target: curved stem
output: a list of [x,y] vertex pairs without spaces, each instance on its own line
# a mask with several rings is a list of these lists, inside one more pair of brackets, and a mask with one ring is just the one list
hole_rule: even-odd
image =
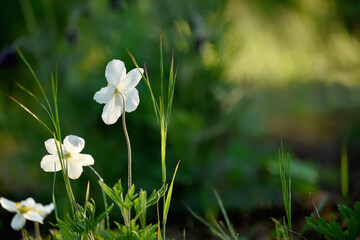
[[132,163],[131,150],[131,146],[129,136],[127,130],[125,116],[125,98],[121,95],[123,102],[122,122],[124,133],[126,139],[128,151],[128,190],[131,188],[132,184]]
[[[128,191],[129,191],[132,185],[132,163],[131,150],[131,146],[129,136],[127,130],[125,116],[125,99],[123,95],[121,94],[120,93],[121,98],[122,96],[123,104],[122,121],[123,129],[127,144],[128,154]],[[129,208],[128,213],[128,222],[130,225],[131,215],[131,208]]]

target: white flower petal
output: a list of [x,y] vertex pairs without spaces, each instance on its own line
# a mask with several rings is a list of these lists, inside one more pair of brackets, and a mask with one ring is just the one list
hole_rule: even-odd
[[78,164],[75,162],[69,161],[68,164],[69,165],[68,168],[68,173],[67,171],[69,178],[74,179],[75,179],[79,178],[81,174],[83,171],[83,167],[79,164]]
[[50,203],[50,204],[43,206],[42,211],[41,210],[40,215],[44,218],[48,215],[54,210],[54,206],[53,203]]
[[56,144],[54,139],[47,139],[49,140],[45,141],[45,146],[47,150],[50,154],[56,155],[58,154],[57,149],[58,146],[59,150],[63,147],[61,143],[60,142],[56,140]]
[[74,153],[80,153],[83,149],[85,145],[85,142],[83,138],[74,135],[70,135],[66,137],[65,136],[64,143],[64,148],[65,148],[67,152]]
[[36,222],[43,223],[43,218],[39,213],[34,210],[30,211],[28,211],[25,213],[23,215],[25,219]]
[[2,207],[5,209],[10,212],[17,212],[17,210],[15,202],[14,202],[3,197],[0,197],[0,202]]
[[11,222],[11,227],[15,230],[19,230],[23,228],[25,226],[26,220],[22,214],[18,213],[13,217],[13,218]]
[[123,94],[125,98],[125,111],[127,112],[131,112],[135,110],[136,110],[137,106],[138,106],[140,101],[138,92],[136,88],[134,88],[128,91],[124,92],[123,93]]
[[34,210],[39,213],[42,218],[44,218],[52,212],[54,208],[54,205],[51,203],[47,205],[43,206],[43,205],[38,203],[37,205],[36,203]]
[[28,208],[33,208],[35,205],[36,204],[33,198],[30,197],[28,198],[27,199],[20,202],[20,205],[23,206],[27,207]]
[[104,107],[102,115],[102,118],[105,123],[106,124],[110,125],[115,123],[121,115],[122,114],[123,104],[121,96],[119,94],[115,94],[113,97]]
[[138,84],[142,77],[142,75],[144,71],[141,67],[138,71],[137,67],[136,69],[132,69],[124,78],[120,80],[119,85],[118,85],[120,89],[125,90],[129,90],[136,87],[137,83]]
[[53,172],[61,170],[61,164],[58,156],[56,155],[47,155],[43,157],[41,162],[40,165],[42,169],[46,172]]
[[94,98],[95,101],[101,104],[104,104],[110,101],[113,96],[115,92],[115,87],[111,85],[109,85],[109,86],[101,88],[98,92],[95,93]]
[[125,77],[126,73],[126,69],[124,64],[122,61],[115,59],[108,63],[106,67],[105,74],[107,80],[110,85],[116,86],[118,85],[120,80]]
[[94,163],[94,160],[92,156],[88,154],[72,154],[72,160],[70,161],[73,161],[82,166],[86,166],[95,164]]

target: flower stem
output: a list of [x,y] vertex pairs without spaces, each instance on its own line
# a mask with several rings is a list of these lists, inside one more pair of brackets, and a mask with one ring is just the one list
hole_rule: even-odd
[[26,233],[25,235],[25,231],[22,227],[21,231],[22,233],[22,238],[23,240],[27,240]]
[[[66,180],[69,190],[70,195],[75,211],[75,220],[76,218],[76,212],[78,212],[78,207],[73,193],[69,178],[68,173],[68,161],[65,162],[65,167],[66,171],[65,172]],[[63,161],[65,160],[64,158]]]
[[[69,189],[70,194],[72,199],[75,211],[78,212],[78,207],[73,193],[71,185],[69,179],[67,172],[66,174],[66,178],[68,183]],[[76,219],[76,215],[75,213],[75,217]]]
[[34,222],[35,237],[35,239],[41,239],[40,231],[39,224],[38,222]]
[[[121,95],[123,102],[123,103],[122,122],[124,134],[126,139],[128,152],[128,192],[131,188],[132,184],[132,163],[131,150],[131,146],[129,136],[127,130],[125,116],[125,99],[123,95]],[[129,225],[130,224],[131,216],[131,208],[129,208],[127,216],[128,220]]]
[[57,134],[58,138],[56,138],[56,134],[54,132],[54,139],[56,139],[55,143],[60,161],[61,166],[61,170],[63,177],[65,186],[69,200],[70,204],[72,203],[73,207],[71,208],[74,218],[77,219],[76,214],[74,211],[74,208],[77,212],[78,210],[78,208],[73,193],[69,179],[67,168],[68,170],[68,165],[67,160],[65,163],[65,160],[63,150],[61,147],[61,145],[59,147],[57,143],[58,140],[61,144],[61,139],[60,133]]

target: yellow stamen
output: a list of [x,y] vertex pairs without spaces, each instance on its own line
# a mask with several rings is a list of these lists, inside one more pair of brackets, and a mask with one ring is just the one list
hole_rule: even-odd
[[23,206],[18,202],[15,203],[17,209],[21,214],[25,214],[27,212],[31,210],[33,210],[33,208],[28,208],[30,207]]

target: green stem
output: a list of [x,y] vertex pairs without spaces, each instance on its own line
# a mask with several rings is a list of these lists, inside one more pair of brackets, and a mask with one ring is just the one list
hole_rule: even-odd
[[[73,205],[76,212],[78,212],[78,207],[74,196],[70,182],[68,175],[68,167],[66,167],[66,178],[69,188],[70,195],[72,199]],[[76,213],[75,216],[76,218]]]
[[[67,165],[65,166],[64,160],[63,155],[64,157],[63,151],[61,147],[61,138],[57,139],[55,133],[54,136],[54,140],[56,140],[55,143],[58,154],[59,160],[60,158],[61,170],[65,186],[69,200],[70,204],[74,205],[71,208],[74,217],[76,220],[76,215],[74,211],[74,209],[78,210],[76,203],[75,198],[73,194],[70,182],[68,177],[67,170]],[[57,143],[57,140],[60,143],[60,147]]]
[[[167,220],[163,219],[163,239],[165,240],[166,238],[165,233],[166,235],[166,221]],[[165,211],[166,198],[164,193],[163,200],[163,211]]]
[[[161,115],[161,156],[162,174],[162,181],[164,185],[166,182],[166,160],[165,162],[166,156],[166,133],[165,124],[165,120],[163,115]],[[163,222],[163,236],[165,240],[166,238],[165,239],[166,230],[166,224],[164,220]],[[164,194],[163,199],[163,211],[165,211],[166,196]]]
[[344,204],[347,205],[349,204],[348,191],[349,193],[349,180],[348,169],[348,165],[347,146],[345,141],[342,145],[341,150],[341,161],[340,168],[341,186],[341,190]]
[[27,240],[26,233],[25,235],[25,231],[22,227],[21,231],[22,233],[22,238],[23,240]]
[[102,190],[102,195],[104,202],[104,206],[106,213],[106,220],[107,230],[111,229],[110,228],[109,219],[108,207],[107,203],[106,196],[104,188],[104,182],[100,175],[97,173],[95,169],[90,166],[89,166],[92,171],[96,174],[100,181],[100,185]]

